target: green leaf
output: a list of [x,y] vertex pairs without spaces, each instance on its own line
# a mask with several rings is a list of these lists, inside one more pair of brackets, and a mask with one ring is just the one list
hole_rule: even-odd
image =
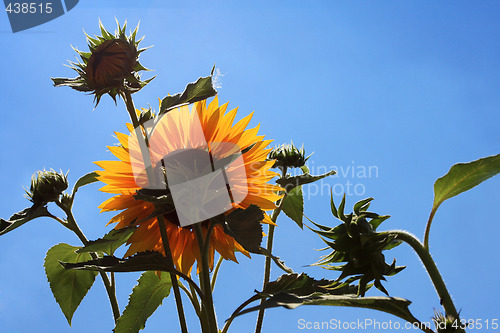
[[233,237],[236,241],[248,251],[254,253],[261,254],[260,247],[262,240],[262,227],[261,222],[265,216],[263,212],[257,205],[250,205],[248,208],[244,209],[239,208],[233,211],[225,217],[224,229],[226,233]]
[[[160,116],[175,108],[185,104],[193,103],[199,101],[203,100],[216,95],[217,93],[213,86],[212,79],[212,74],[207,77],[200,77],[197,81],[193,83],[189,83],[186,87],[183,93],[179,93],[174,95],[165,97],[162,101],[159,114]],[[213,74],[213,68],[212,71]]]
[[72,194],[73,198],[74,196],[80,187],[93,183],[98,181],[98,174],[95,172],[91,172],[86,174],[85,175],[78,179],[73,188]]
[[127,259],[121,259],[114,256],[106,256],[93,260],[73,262],[67,261],[62,261],[59,263],[67,269],[86,270],[101,270],[109,272],[125,272],[148,271],[148,270],[155,271],[163,271],[177,273],[173,266],[169,265],[167,260],[164,256],[157,252],[148,251],[139,253]]
[[72,271],[64,269],[64,267],[60,265],[59,261],[83,262],[91,259],[90,255],[86,253],[77,254],[75,251],[80,248],[71,246],[65,243],[61,243],[52,247],[47,253],[44,265],[47,278],[56,301],[59,305],[67,320],[70,326],[73,314],[93,284],[97,273],[92,271]]
[[[258,310],[262,308],[284,307],[288,309],[293,309],[303,305],[316,305],[339,306],[355,307],[372,309],[389,313],[411,322],[419,322],[411,313],[408,308],[411,303],[409,300],[391,297],[357,297],[355,294],[356,287],[329,280],[315,280],[304,274],[291,274],[282,276],[277,280],[266,285],[263,291],[254,296],[242,304],[233,314],[229,320],[231,320],[238,316]],[[259,299],[265,300],[259,305],[243,310],[245,306]]]
[[162,274],[161,279],[157,276],[155,272],[149,271],[142,274],[137,285],[133,288],[132,293],[129,298],[129,302],[123,313],[119,318],[116,324],[114,331],[116,333],[134,333],[144,328],[146,321],[162,303],[163,299],[169,295],[172,285],[169,274]]
[[83,262],[78,262],[74,263],[70,262],[59,262],[65,269],[72,270],[86,270],[95,271],[118,272],[156,271],[160,271],[172,273],[187,280],[198,292],[200,296],[203,294],[198,286],[187,276],[181,272],[176,270],[173,265],[169,264],[165,256],[164,256],[158,252],[149,251],[145,252],[141,252],[127,259],[121,259],[114,256],[106,256],[94,260],[90,260]]
[[331,171],[324,174],[315,176],[308,173],[305,173],[301,175],[293,176],[292,177],[288,176],[278,179],[276,182],[288,192],[294,189],[295,187],[314,182],[335,174],[336,172],[335,170],[331,170]]
[[303,226],[303,219],[304,203],[302,190],[302,186],[297,186],[290,191],[286,194],[283,200],[282,208],[283,212],[295,222],[302,230]]
[[284,261],[280,260],[280,258],[275,256],[270,252],[266,249],[261,247],[260,249],[261,253],[267,257],[271,258],[279,268],[280,268],[287,273],[292,274],[294,273],[293,270],[285,265]]
[[85,253],[96,252],[101,253],[103,252],[109,255],[113,255],[116,250],[128,240],[135,230],[137,228],[133,226],[131,227],[123,228],[117,230],[113,229],[102,238],[90,242],[85,246],[76,251],[79,253]]
[[31,207],[23,210],[11,216],[9,220],[0,219],[0,235],[5,234],[19,227],[25,223],[36,218],[46,216],[51,216],[47,209],[45,205],[34,205]]
[[434,185],[434,199],[432,211],[435,212],[440,205],[446,200],[470,189],[478,185],[484,181],[496,175],[500,172],[500,154],[484,158],[472,162],[455,164],[446,175],[437,180]]

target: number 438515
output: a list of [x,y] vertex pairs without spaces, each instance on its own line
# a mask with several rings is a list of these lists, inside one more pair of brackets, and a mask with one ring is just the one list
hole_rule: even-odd
[[52,3],[38,3],[40,4],[34,3],[8,3],[6,10],[10,15],[11,13],[18,14],[33,14],[37,13],[41,14],[43,13],[50,14],[52,11]]

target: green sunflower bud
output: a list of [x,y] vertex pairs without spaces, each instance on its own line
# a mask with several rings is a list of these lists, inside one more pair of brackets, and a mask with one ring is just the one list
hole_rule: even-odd
[[296,148],[293,144],[284,144],[279,147],[274,148],[269,154],[269,159],[276,161],[273,167],[283,169],[284,167],[291,168],[299,168],[305,165],[305,163],[309,157],[305,158],[305,152],[303,147],[300,149]]
[[440,333],[446,333],[461,332],[463,328],[462,324],[459,319],[454,317],[450,315],[445,315],[440,312],[436,311],[435,312],[435,316],[433,317],[433,321],[436,327],[437,332]]
[[[341,280],[350,276],[349,281],[359,280],[358,294],[363,297],[369,283],[373,281],[375,287],[383,292],[389,294],[380,281],[385,280],[385,276],[391,276],[401,271],[404,267],[395,265],[395,259],[391,264],[387,264],[383,252],[400,244],[393,235],[377,232],[377,227],[390,216],[383,216],[367,211],[372,198],[362,200],[354,205],[354,212],[348,215],[344,215],[345,195],[337,210],[332,198],[331,205],[333,215],[343,222],[334,228],[315,224],[320,230],[312,230],[320,235],[333,252],[314,264],[325,268],[342,272],[338,279]],[[344,263],[340,265],[333,264]]]
[[121,28],[117,21],[118,27],[115,34],[111,34],[100,23],[100,27],[102,35],[94,38],[87,35],[88,46],[90,52],[85,52],[75,49],[81,59],[78,63],[70,62],[71,66],[79,75],[75,78],[52,78],[55,86],[68,86],[76,90],[86,92],[90,92],[95,95],[96,107],[99,102],[102,95],[109,94],[116,102],[116,96],[125,91],[132,93],[137,92],[150,82],[153,78],[143,81],[140,80],[139,71],[148,70],[139,63],[139,54],[147,49],[138,49],[138,45],[142,39],[137,41],[135,40],[138,29],[138,25],[135,29],[128,37],[125,33],[126,27],[126,22]]
[[32,176],[30,190],[27,194],[30,200],[35,204],[44,204],[58,200],[63,191],[67,189],[68,187],[67,175],[57,172],[53,170],[47,171],[39,171]]

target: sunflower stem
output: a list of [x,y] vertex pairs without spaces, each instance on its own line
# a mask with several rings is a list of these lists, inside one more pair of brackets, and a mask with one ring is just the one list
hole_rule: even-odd
[[[135,132],[141,152],[148,179],[148,183],[153,186],[155,179],[153,172],[151,159],[148,148],[149,144],[147,134],[139,122],[131,94],[129,91],[124,91],[121,95],[124,101],[135,131]],[[182,302],[180,291],[176,274],[170,273],[171,280],[177,307],[180,325],[183,333],[188,333]],[[165,254],[169,265],[174,266],[167,233],[166,231],[165,222],[161,214],[157,219],[160,231]]]
[[201,257],[201,267],[199,275],[200,282],[204,297],[202,300],[202,312],[207,316],[208,322],[208,331],[203,333],[217,333],[218,329],[215,311],[213,301],[212,294],[210,277],[209,272],[209,265],[208,258],[209,246],[204,246],[210,242],[208,231],[206,239],[203,234],[201,223],[198,223],[193,226],[195,230]]
[[[116,296],[115,287],[114,283],[111,283],[107,274],[102,271],[98,271],[103,281],[110,303],[112,310],[113,316],[115,324],[120,316],[120,312],[119,307]],[[56,204],[63,210],[66,215],[66,223],[62,223],[65,227],[74,232],[83,244],[84,245],[88,245],[88,240],[84,234],[79,227],[70,208],[69,208],[64,205],[59,201],[56,201]],[[93,260],[98,259],[97,253],[90,252],[89,254]],[[62,220],[53,216],[60,224]]]
[[147,133],[145,129],[143,134],[143,128],[139,122],[131,94],[127,90],[121,94],[121,96],[125,103],[128,112],[132,122],[141,152],[149,183],[150,185],[154,184],[155,177],[154,176],[152,166],[151,157],[149,153],[149,145]]
[[426,225],[424,236],[424,240],[423,244],[425,249],[428,251],[429,251],[429,242],[430,230],[433,219],[436,212],[437,208],[433,208],[430,214],[428,221]]
[[212,277],[211,284],[211,288],[212,292],[214,291],[217,278],[221,265],[224,259],[222,256],[219,256],[219,258],[214,270]]
[[[174,292],[181,330],[183,333],[187,333],[187,327],[182,302],[178,281],[177,276],[173,273],[169,273],[173,288]],[[162,215],[157,217],[162,241],[164,249],[168,264],[173,267],[174,265],[169,243],[169,239],[167,234],[165,222]]]
[[[451,316],[460,322],[459,315],[454,304],[441,275],[430,253],[421,242],[421,241],[407,231],[399,230],[389,230],[382,233],[393,235],[395,235],[397,239],[405,242],[413,248],[421,260],[433,284],[440,299],[440,301],[447,315]],[[464,332],[466,331],[460,328],[457,332]]]
[[192,284],[189,285],[190,289],[189,291],[179,280],[179,285],[180,287],[186,294],[190,300],[195,311],[197,315],[201,325],[202,331],[206,331],[206,327],[208,327],[208,323],[207,318],[203,315],[201,311],[201,307],[195,290]]
[[[264,275],[263,286],[263,290],[270,281],[271,267],[271,258],[266,256],[265,263]],[[275,227],[274,225],[269,225],[267,244],[266,248],[269,253],[272,253]],[[262,306],[259,311],[257,320],[256,324],[255,333],[260,333],[262,329],[263,322],[265,309]],[[282,205],[285,197],[282,197],[277,203],[277,208],[273,212],[271,218],[272,222],[275,223],[282,209]],[[287,171],[287,167],[285,166],[282,171],[282,179],[286,176]],[[261,305],[263,304],[264,300],[262,300]],[[283,195],[286,196],[286,191]]]

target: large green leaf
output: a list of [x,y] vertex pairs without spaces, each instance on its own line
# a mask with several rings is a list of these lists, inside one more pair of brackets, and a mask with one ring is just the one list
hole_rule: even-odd
[[82,261],[60,260],[60,264],[66,269],[81,270],[101,270],[109,272],[132,272],[152,270],[153,271],[164,271],[176,273],[176,270],[170,265],[169,265],[167,260],[164,256],[157,252],[148,251],[139,253],[127,259],[121,259],[114,256],[104,256],[104,257],[92,260]]
[[210,76],[206,77],[200,77],[196,82],[188,84],[185,89],[184,92],[169,96],[166,97],[162,100],[159,115],[162,115],[171,110],[179,106],[186,104],[192,103],[203,100],[216,95],[217,93],[213,86],[212,79],[212,75],[215,67],[214,67]]
[[412,323],[419,322],[411,313],[407,307],[412,303],[408,300],[395,297],[358,297],[355,295],[339,295],[317,294],[306,296],[301,296],[291,293],[279,293],[269,298],[260,305],[241,311],[237,316],[259,310],[262,308],[284,307],[288,309],[294,309],[302,305],[316,305],[339,306],[364,308],[376,310],[394,315]]
[[496,175],[500,172],[500,154],[484,158],[472,162],[456,164],[452,166],[447,174],[437,180],[434,185],[434,200],[432,209],[428,221],[424,237],[424,244],[425,248],[429,249],[430,228],[435,214],[440,205],[446,200],[453,197],[474,187],[486,180]]
[[302,190],[302,186],[297,186],[290,191],[286,194],[283,200],[282,207],[283,212],[295,222],[301,228],[303,228],[303,220],[304,202]]
[[93,284],[97,273],[93,271],[86,271],[66,270],[58,261],[83,262],[91,259],[90,254],[86,253],[77,254],[75,251],[80,248],[63,243],[53,246],[47,253],[44,265],[46,274],[52,291],[55,298],[70,325],[73,314]]
[[197,291],[201,296],[202,294],[200,289],[188,276],[177,270],[167,261],[166,257],[158,252],[148,251],[139,253],[132,257],[125,259],[121,259],[114,256],[106,256],[93,260],[88,260],[84,262],[76,262],[60,261],[60,263],[65,269],[72,270],[85,270],[96,271],[119,272],[155,271],[162,271],[172,273],[187,280]]
[[500,172],[500,154],[484,158],[472,162],[455,164],[446,175],[437,180],[434,185],[434,195],[433,212],[446,200],[470,189],[478,185],[484,181],[494,176]]
[[129,298],[129,302],[123,313],[118,320],[114,332],[117,333],[134,333],[144,328],[146,321],[162,303],[163,299],[169,295],[172,284],[168,274],[162,274],[161,279],[160,279],[155,272],[149,271],[142,274],[137,285],[133,288],[132,293]]
[[11,216],[9,220],[0,219],[0,235],[5,234],[19,227],[25,223],[36,218],[46,216],[50,216],[50,214],[45,206],[36,204],[29,208],[27,208]]
[[[303,305],[318,305],[341,306],[367,308],[389,313],[413,323],[419,322],[410,312],[408,308],[411,302],[405,299],[392,297],[357,297],[355,293],[356,287],[334,281],[326,280],[316,280],[311,278],[305,274],[290,274],[283,275],[275,281],[268,284],[263,291],[254,296],[242,304],[233,314],[229,320],[233,320],[236,317],[250,312],[257,311],[263,308],[284,307],[288,309],[293,309]],[[252,302],[258,300],[264,300],[260,305],[242,310]]]
[[136,228],[135,225],[131,227],[123,228],[117,230],[113,229],[102,238],[93,241],[89,241],[87,245],[77,251],[77,253],[87,253],[96,252],[100,253],[103,252],[109,255],[113,255],[116,250],[128,240],[133,233]]

